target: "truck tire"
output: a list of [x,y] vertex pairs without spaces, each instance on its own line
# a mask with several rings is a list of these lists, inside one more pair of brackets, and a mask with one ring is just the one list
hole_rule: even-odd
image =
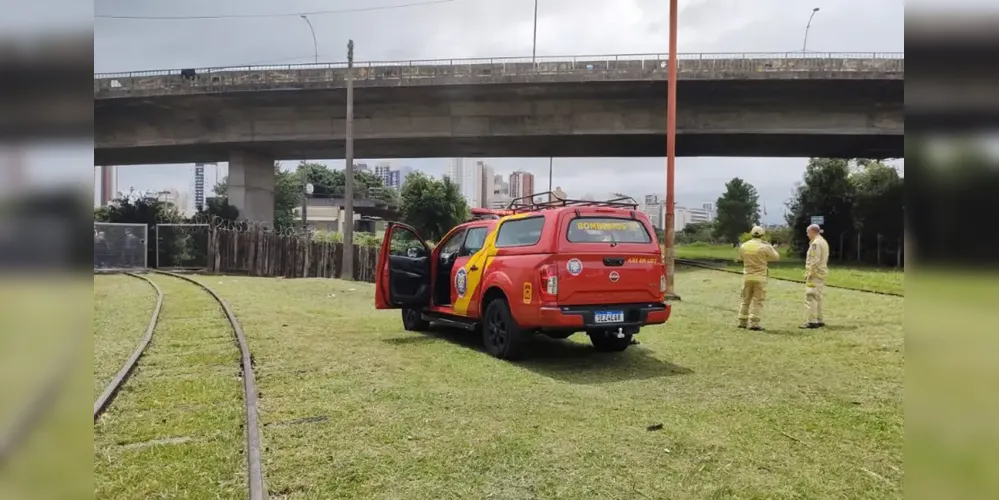
[[429,323],[422,318],[422,314],[419,309],[411,308],[404,308],[401,310],[403,326],[406,331],[423,332],[429,328]]
[[490,302],[486,309],[482,324],[482,333],[483,343],[487,352],[491,355],[500,359],[513,360],[518,359],[523,356],[528,339],[528,333],[524,331],[518,326],[513,318],[506,300],[501,298],[497,298]]
[[596,350],[602,352],[617,352],[624,351],[632,343],[633,334],[626,334],[619,339],[615,333],[606,331],[591,331],[587,333],[590,338],[591,342]]

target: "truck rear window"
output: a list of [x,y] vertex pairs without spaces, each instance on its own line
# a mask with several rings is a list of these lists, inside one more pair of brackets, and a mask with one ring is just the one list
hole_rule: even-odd
[[568,242],[579,243],[649,243],[653,240],[644,225],[637,220],[608,217],[577,217],[570,221],[567,236]]

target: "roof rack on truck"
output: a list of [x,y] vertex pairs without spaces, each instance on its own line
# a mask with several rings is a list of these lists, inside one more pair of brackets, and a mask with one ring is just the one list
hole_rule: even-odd
[[503,216],[515,213],[509,210],[495,209],[491,209],[474,207],[470,209],[471,215],[469,221],[474,220],[481,220],[498,219]]
[[[550,191],[542,193],[536,193],[532,195],[516,198],[511,201],[507,208],[510,213],[515,213],[573,206],[588,206],[618,208],[634,210],[638,209],[639,203],[634,198],[626,196],[605,201],[577,200],[560,198],[556,193]],[[535,201],[538,197],[548,200],[539,202]]]

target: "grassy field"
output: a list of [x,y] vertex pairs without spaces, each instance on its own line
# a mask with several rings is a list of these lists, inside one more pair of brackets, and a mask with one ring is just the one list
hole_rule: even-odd
[[[904,271],[892,268],[881,268],[870,266],[859,267],[838,265],[834,262],[830,262],[830,273],[826,283],[832,285],[895,294],[904,294]],[[714,261],[723,264],[726,269],[738,271],[742,271],[742,264],[735,261],[738,257],[738,249],[725,245],[710,245],[695,244],[676,246],[676,257],[682,259]],[[782,252],[781,260],[770,265],[770,277],[802,281],[804,271],[804,260],[797,256],[789,257]]]
[[90,281],[74,277],[0,276],[0,434],[5,438],[18,418],[50,380],[56,380],[54,398],[26,422],[29,427],[18,435],[17,445],[0,465],[0,499],[89,498],[92,479],[90,471],[80,465],[91,444],[91,432],[85,419],[80,418],[81,408],[93,402],[87,389],[89,382],[91,343],[86,324],[90,319]]
[[[402,331],[398,312],[373,310],[371,285],[320,279],[290,280],[235,277],[201,277],[232,304],[248,335],[260,386],[266,479],[272,499],[607,498],[772,498],[901,498],[903,478],[903,299],[828,289],[826,330],[796,330],[804,315],[800,286],[771,280],[764,320],[766,333],[734,329],[741,277],[707,270],[679,272],[676,288],[683,297],[668,325],[643,331],[640,345],[618,354],[598,354],[582,339],[537,342],[531,359],[513,364],[486,356],[470,334],[441,330],[426,335]],[[126,452],[114,443],[131,433],[130,442],[182,435],[219,435],[228,443],[236,420],[237,388],[226,385],[213,392],[223,419],[202,418],[207,402],[182,410],[170,407],[192,397],[170,378],[200,371],[193,368],[165,370],[158,359],[197,360],[183,345],[203,345],[204,331],[180,329],[214,319],[202,303],[200,316],[179,320],[192,314],[166,301],[169,329],[147,368],[127,396],[116,437],[108,436],[111,421],[99,427],[94,447],[115,448],[115,459],[95,456],[98,491],[139,498],[156,496],[136,464],[159,464],[179,473],[159,476],[181,481],[180,471],[204,476],[204,496],[237,485],[232,458],[208,463],[188,444]],[[221,349],[223,332],[212,329],[219,376],[235,363],[233,349]],[[169,429],[183,417],[184,429]]]
[[93,365],[93,400],[98,397],[106,384],[110,381],[135,349],[145,332],[156,302],[156,291],[147,283],[133,277],[122,275],[94,276],[94,287],[93,336],[94,342]]
[[[158,275],[149,275],[164,291],[164,303],[152,342],[132,376],[93,429],[93,477],[95,498],[145,499],[162,498],[246,498],[244,449],[243,408],[238,349],[234,344],[229,324],[215,300],[195,286],[177,279]],[[102,305],[123,317],[129,315],[128,306],[141,305],[126,299]],[[95,288],[104,289],[113,277],[95,276]],[[112,338],[105,331],[98,338]]]

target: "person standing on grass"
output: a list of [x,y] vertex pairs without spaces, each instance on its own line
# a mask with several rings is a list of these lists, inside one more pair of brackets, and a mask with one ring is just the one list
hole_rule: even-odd
[[779,254],[770,244],[762,240],[764,229],[759,226],[755,226],[750,230],[751,239],[742,244],[739,249],[739,257],[744,263],[744,281],[741,296],[741,304],[738,317],[738,327],[757,331],[765,329],[761,326],[761,314],[766,296],[766,286],[769,262],[779,260]]
[[822,229],[816,224],[812,224],[807,227],[806,232],[810,241],[805,264],[805,290],[806,322],[799,327],[806,330],[825,326],[823,315],[823,297],[825,282],[828,272],[829,245],[821,235]]

